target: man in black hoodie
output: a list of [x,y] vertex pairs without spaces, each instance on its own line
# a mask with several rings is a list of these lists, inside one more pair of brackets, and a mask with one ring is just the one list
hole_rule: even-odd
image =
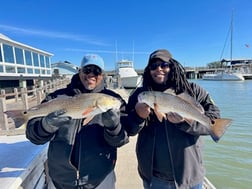
[[27,125],[26,136],[31,142],[39,145],[49,142],[48,157],[48,162],[49,174],[53,183],[49,184],[48,188],[67,189],[75,189],[79,188],[86,189],[115,189],[115,175],[114,171],[117,155],[117,148],[127,143],[128,138],[123,126],[121,124],[120,119],[125,115],[125,109],[126,103],[119,95],[110,90],[105,88],[104,83],[104,61],[99,55],[93,54],[86,54],[81,63],[81,67],[78,74],[73,76],[71,82],[66,88],[60,89],[46,96],[42,103],[62,95],[73,96],[83,93],[104,93],[118,98],[122,103],[120,112],[110,110],[104,113],[97,115],[83,127],[83,119],[74,119],[64,116],[64,110],[59,110],[48,114],[47,116],[30,119]]
[[194,120],[190,120],[182,117],[178,114],[174,112],[168,112],[166,120],[159,121],[154,111],[147,104],[138,102],[138,95],[143,91],[155,91],[164,92],[169,89],[178,94],[184,93],[188,94],[204,108],[205,114],[211,121],[220,117],[220,110],[213,102],[208,92],[200,86],[193,82],[189,82],[186,78],[185,70],[180,63],[173,58],[169,51],[165,49],[159,49],[150,54],[148,63],[144,70],[143,79],[143,86],[138,88],[129,98],[127,108],[129,119],[127,130],[130,136],[138,134],[136,152],[138,163],[138,171],[143,183],[144,189],[202,189],[205,171],[203,160],[203,146],[202,135],[210,135],[211,131],[200,123]]

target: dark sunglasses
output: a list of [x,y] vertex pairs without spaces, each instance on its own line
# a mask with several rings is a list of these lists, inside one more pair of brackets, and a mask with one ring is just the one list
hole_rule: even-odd
[[103,74],[102,73],[102,72],[101,68],[100,68],[96,66],[86,66],[82,68],[82,72],[85,74],[89,74],[92,73],[96,76]]
[[152,70],[156,70],[159,66],[163,69],[167,68],[171,65],[170,64],[169,62],[164,62],[160,63],[154,63],[150,64],[149,69]]

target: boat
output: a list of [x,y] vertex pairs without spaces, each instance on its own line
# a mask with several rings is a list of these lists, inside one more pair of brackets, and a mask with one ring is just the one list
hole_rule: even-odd
[[236,60],[232,59],[234,60],[225,60],[226,62],[230,62],[230,64],[232,67],[232,69],[234,73],[238,73],[242,75],[243,76],[245,80],[252,79],[252,59],[234,59]]
[[221,71],[217,71],[219,72],[209,73],[205,73],[202,77],[203,80],[207,80],[222,81],[241,81],[245,80],[244,76],[240,73],[236,73]]
[[[205,73],[202,77],[203,80],[207,80],[222,81],[241,81],[245,80],[243,73],[240,70],[234,69],[232,55],[232,47],[233,23],[233,16],[232,14],[231,22],[230,31],[229,29],[230,35],[230,43],[231,41],[230,50],[230,60],[228,61],[224,59],[220,60],[221,66],[224,65],[224,70],[223,70],[210,73]],[[224,48],[226,45],[225,43]]]
[[115,76],[118,77],[119,82],[122,86],[124,88],[128,89],[133,88],[137,88],[135,87],[141,86],[142,82],[142,76],[137,73],[134,68],[133,61],[127,60],[128,59],[123,59],[119,61],[118,61],[116,65],[116,71]]

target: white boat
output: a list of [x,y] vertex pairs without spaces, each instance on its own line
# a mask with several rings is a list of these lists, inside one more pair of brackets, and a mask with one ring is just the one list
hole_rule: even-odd
[[[202,79],[205,80],[225,81],[241,81],[245,80],[243,73],[242,73],[236,69],[233,69],[233,66],[232,61],[233,63],[232,54],[232,43],[233,37],[232,39],[233,33],[233,12],[232,15],[230,30],[230,44],[231,42],[230,49],[230,60],[228,61],[224,59],[221,60],[221,64],[223,65],[225,63],[224,71],[222,71],[211,73],[207,73],[202,76]],[[230,64],[228,67],[227,63],[231,63]],[[225,43],[224,48],[226,45]]]
[[127,88],[135,88],[139,86],[141,86],[142,82],[142,76],[138,74],[135,70],[133,65],[133,61],[128,60],[124,59],[121,59],[123,60],[117,62],[116,67],[116,76],[118,76],[119,83],[121,83],[122,87]]
[[221,72],[215,72],[217,73],[213,72],[215,73],[207,73],[202,76],[202,79],[205,80],[223,81],[243,81],[244,79],[243,75],[239,73],[235,73]]

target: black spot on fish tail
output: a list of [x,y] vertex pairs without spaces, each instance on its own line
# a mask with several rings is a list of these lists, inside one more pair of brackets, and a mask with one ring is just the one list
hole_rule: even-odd
[[223,118],[219,119],[215,119],[211,127],[211,135],[212,139],[216,142],[218,142],[232,122],[232,120],[230,119]]

